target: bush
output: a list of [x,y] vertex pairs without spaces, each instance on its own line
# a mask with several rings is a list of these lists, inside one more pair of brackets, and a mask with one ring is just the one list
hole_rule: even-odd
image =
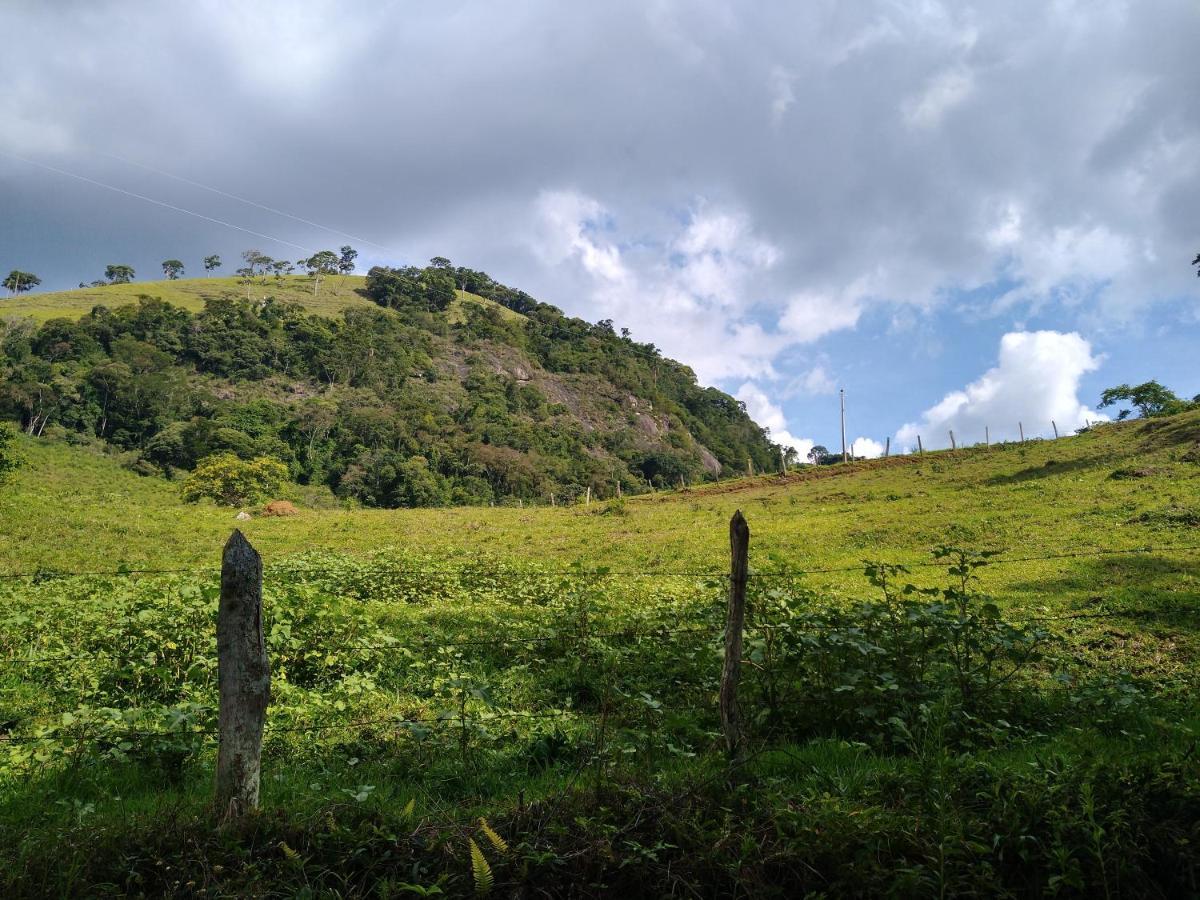
[[206,497],[228,506],[238,506],[260,501],[277,492],[287,473],[287,468],[281,461],[264,455],[250,460],[243,460],[228,452],[211,455],[202,460],[184,483],[183,496],[186,501],[193,502]]
[[0,422],[0,484],[4,483],[21,464],[23,460],[16,447],[16,431],[9,424]]

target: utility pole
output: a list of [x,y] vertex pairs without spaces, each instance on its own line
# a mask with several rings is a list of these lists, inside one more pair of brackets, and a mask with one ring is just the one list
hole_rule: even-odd
[[845,394],[844,389],[840,389],[841,421],[841,435],[842,457],[843,463],[848,460],[847,452],[845,418]]

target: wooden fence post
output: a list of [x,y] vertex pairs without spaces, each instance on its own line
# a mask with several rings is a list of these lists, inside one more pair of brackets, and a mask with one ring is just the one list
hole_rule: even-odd
[[1059,439],[1059,435],[1056,423],[1053,419],[1052,421],[1052,426],[1055,437],[1055,439]]
[[950,429],[949,434],[951,442],[951,450],[957,450],[954,434]]
[[890,456],[890,436],[888,436],[885,441],[885,448],[884,457],[887,458]]
[[923,447],[921,437],[918,433],[917,437],[918,443],[918,450],[920,454],[923,454]]
[[990,447],[990,430],[988,426],[985,426],[985,447]]
[[264,724],[270,689],[270,675],[262,622],[262,559],[238,529],[234,531],[224,548],[217,630],[219,702],[219,743],[216,779],[216,797],[219,814],[223,820],[234,819],[257,807],[259,802],[261,749]]
[[1023,428],[1023,424],[1020,422],[1017,424],[1019,425],[1020,443],[1024,443],[1025,440]]
[[743,740],[736,696],[742,657],[746,594],[748,575],[748,551],[750,532],[746,521],[740,510],[735,513],[730,522],[731,569],[728,606],[724,645],[724,658],[719,697],[721,723],[729,758],[736,761],[740,756]]

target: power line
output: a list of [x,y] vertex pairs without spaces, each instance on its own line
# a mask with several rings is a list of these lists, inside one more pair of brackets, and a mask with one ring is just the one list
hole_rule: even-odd
[[375,242],[340,230],[231,193],[191,179],[121,157],[113,154],[101,153],[102,155],[131,166],[205,190],[267,212],[293,220],[385,251],[396,256],[402,256],[398,251]]
[[11,158],[46,170],[67,177],[140,200],[169,210],[181,213],[248,234],[297,249],[307,254],[314,253],[312,249],[281,238],[270,235],[150,197],[54,166],[17,155],[5,150],[0,149],[0,153]]

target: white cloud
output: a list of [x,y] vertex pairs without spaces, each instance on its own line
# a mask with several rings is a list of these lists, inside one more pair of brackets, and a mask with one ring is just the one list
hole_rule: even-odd
[[786,447],[792,447],[796,449],[801,460],[805,460],[814,443],[813,439],[796,437],[790,433],[786,419],[781,408],[772,402],[766,393],[757,385],[752,382],[746,382],[736,391],[736,398],[745,403],[748,414],[758,424],[770,430],[771,438],[776,442]]
[[632,330],[638,340],[651,340],[671,356],[686,360],[706,384],[726,378],[776,378],[773,361],[796,338],[774,332],[752,316],[749,283],[776,263],[780,252],[769,242],[757,236],[747,216],[700,204],[664,246],[639,247],[631,240],[625,250],[617,241],[610,213],[600,201],[576,191],[543,191],[536,200],[532,246],[541,259],[549,265],[576,265],[589,279],[589,307],[599,317],[613,318]]
[[806,372],[799,381],[799,385],[809,394],[817,395],[832,394],[836,389],[836,385],[833,379],[823,365],[817,365]]
[[911,128],[933,128],[939,125],[948,112],[966,101],[974,90],[974,77],[968,69],[953,69],[941,73],[931,80],[920,94],[905,101],[903,108],[904,118]]
[[866,458],[871,459],[881,457],[885,449],[885,443],[861,436],[854,439],[850,445],[850,450],[852,455],[859,458]]
[[769,80],[769,89],[771,97],[770,107],[772,124],[777,127],[782,121],[788,109],[796,101],[793,83],[795,76],[783,67],[776,66],[771,69]]
[[792,296],[780,320],[780,328],[791,336],[799,343],[811,343],[835,331],[855,328],[862,314],[865,295],[860,279],[841,291],[825,292],[803,291]]
[[1103,360],[1093,354],[1090,343],[1077,333],[1041,331],[1007,333],[1001,340],[998,364],[962,390],[953,391],[923,413],[919,422],[905,424],[897,433],[897,447],[916,448],[918,434],[926,448],[948,447],[951,429],[959,446],[984,441],[986,426],[993,442],[1018,438],[1021,422],[1027,437],[1051,435],[1054,421],[1061,434],[1068,434],[1088,421],[1106,419],[1080,402],[1078,393],[1081,376],[1097,369]]

